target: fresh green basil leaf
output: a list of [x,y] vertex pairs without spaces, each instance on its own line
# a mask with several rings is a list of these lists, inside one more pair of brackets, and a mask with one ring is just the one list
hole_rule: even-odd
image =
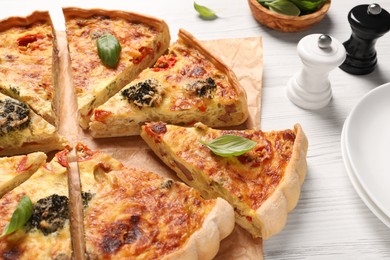
[[28,196],[24,195],[19,203],[12,216],[10,221],[4,228],[2,233],[0,237],[2,237],[9,234],[14,232],[20,228],[25,225],[30,218],[32,214],[33,210],[32,202]]
[[281,14],[291,16],[299,16],[300,14],[300,10],[296,5],[291,2],[287,0],[274,0],[276,1],[268,2],[263,3],[268,7],[270,11]]
[[120,53],[121,51],[121,46],[117,38],[114,36],[110,34],[106,34],[97,39],[97,44],[98,54],[104,65],[109,66],[107,67],[115,68],[119,60]]
[[268,5],[266,4],[268,3],[276,1],[274,0],[256,0],[257,2],[266,8],[269,9]]
[[275,0],[257,0],[258,3],[263,4],[267,2],[267,3],[277,1]]
[[209,19],[216,18],[217,16],[214,11],[205,6],[199,5],[195,2],[194,1],[194,6],[195,10],[199,13],[201,17]]
[[296,5],[301,11],[306,12],[313,12],[319,9],[326,1],[327,0],[288,0],[290,1]]
[[209,142],[205,142],[201,140],[199,141],[206,146],[214,153],[218,155],[223,157],[234,156],[238,156],[243,154],[249,151],[254,148],[257,142],[251,140],[240,136],[230,135],[223,135]]

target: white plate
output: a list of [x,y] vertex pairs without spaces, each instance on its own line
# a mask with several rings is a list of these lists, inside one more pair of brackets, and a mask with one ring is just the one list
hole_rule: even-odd
[[348,117],[344,125],[341,137],[341,149],[345,167],[348,174],[350,180],[354,188],[358,194],[359,196],[369,209],[373,212],[376,217],[380,220],[387,226],[390,228],[390,218],[380,210],[370,198],[364,190],[363,188],[352,169],[349,156],[346,151],[345,138],[345,127],[348,123],[349,118]]
[[365,95],[352,110],[345,124],[344,135],[345,152],[349,158],[350,167],[354,174],[362,189],[372,201],[374,205],[390,219],[390,116],[390,82],[374,89]]

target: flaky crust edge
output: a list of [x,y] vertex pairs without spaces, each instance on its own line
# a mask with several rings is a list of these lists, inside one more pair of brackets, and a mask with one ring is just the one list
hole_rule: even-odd
[[284,177],[276,189],[268,199],[263,203],[261,207],[256,210],[256,216],[262,224],[261,231],[261,235],[263,239],[266,239],[282,230],[286,224],[288,212],[294,209],[298,202],[302,185],[306,176],[307,168],[306,156],[308,147],[308,140],[299,123],[294,125],[294,130],[296,134],[296,138],[294,143],[292,155],[286,169]]
[[238,94],[240,103],[241,105],[239,110],[243,112],[244,114],[242,121],[237,123],[237,125],[245,122],[249,115],[247,97],[246,92],[239,82],[234,72],[219,58],[215,56],[207,49],[191,34],[187,31],[181,28],[179,30],[178,37],[182,40],[187,44],[195,48],[204,56],[213,63],[216,67],[218,69],[227,75],[229,83],[234,87]]
[[4,19],[0,20],[0,32],[1,32],[16,26],[27,26],[39,21],[44,21],[48,23],[49,23],[53,28],[51,19],[48,11],[35,11],[29,15],[25,17],[14,16]]
[[200,259],[204,260],[211,259],[218,253],[220,245],[220,241],[229,235],[233,231],[235,224],[235,218],[233,209],[228,202],[221,198],[217,198],[215,205],[209,214],[207,215],[201,228],[194,233],[188,240],[182,248],[169,255],[165,256],[163,260],[184,259]]
[[72,17],[79,17],[86,18],[95,15],[107,16],[125,19],[126,21],[145,23],[150,25],[156,28],[160,31],[166,32],[168,27],[168,26],[164,20],[160,19],[150,16],[128,11],[112,10],[93,8],[95,9],[85,9],[74,7],[64,7],[63,10],[64,16],[66,20]]

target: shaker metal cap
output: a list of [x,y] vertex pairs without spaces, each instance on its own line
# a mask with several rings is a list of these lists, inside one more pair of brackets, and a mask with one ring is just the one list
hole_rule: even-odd
[[352,8],[348,14],[348,20],[352,28],[363,33],[374,34],[380,36],[384,34],[390,30],[390,14],[378,4],[371,4],[369,5],[365,4],[363,5],[359,5]]
[[332,38],[329,35],[323,34],[319,36],[318,41],[318,47],[322,49],[326,49],[330,47],[331,47],[332,42]]
[[381,13],[382,9],[380,5],[375,3],[373,4],[371,4],[369,5],[367,10],[368,14],[375,15],[377,15]]

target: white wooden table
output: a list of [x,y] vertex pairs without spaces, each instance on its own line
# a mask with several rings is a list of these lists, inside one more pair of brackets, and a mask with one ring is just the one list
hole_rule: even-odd
[[[351,32],[347,18],[349,10],[359,4],[370,4],[371,2],[356,0],[333,0],[328,14],[321,23],[304,32],[296,33],[283,33],[271,30],[258,24],[251,15],[247,2],[243,0],[199,0],[198,4],[203,4],[215,10],[219,16],[217,20],[207,21],[200,19],[194,10],[192,0],[144,0],[98,1],[94,0],[95,7],[105,7],[109,9],[125,9],[152,15],[164,19],[169,26],[174,41],[179,28],[184,28],[200,40],[262,36],[264,53],[263,91],[261,121],[262,129],[266,130],[290,128],[297,122],[301,124],[309,139],[308,164],[308,172],[299,203],[295,210],[290,214],[285,229],[277,235],[264,242],[264,259],[390,259],[390,231],[363,203],[350,182],[343,163],[340,145],[341,132],[344,121],[353,107],[365,93],[382,84],[390,82],[390,33],[380,38],[376,44],[378,55],[378,66],[373,73],[363,76],[351,75],[337,68],[330,73],[333,95],[332,101],[326,108],[316,111],[303,110],[292,104],[286,96],[286,86],[289,79],[301,66],[296,50],[296,45],[301,38],[311,33],[326,33],[343,42],[349,38]],[[29,10],[29,5],[33,4],[43,9],[55,4],[55,1],[19,1],[1,1],[0,17],[8,17],[16,9],[18,13]],[[390,2],[386,0],[375,1],[390,12]],[[79,6],[92,2],[87,0],[73,1]]]

